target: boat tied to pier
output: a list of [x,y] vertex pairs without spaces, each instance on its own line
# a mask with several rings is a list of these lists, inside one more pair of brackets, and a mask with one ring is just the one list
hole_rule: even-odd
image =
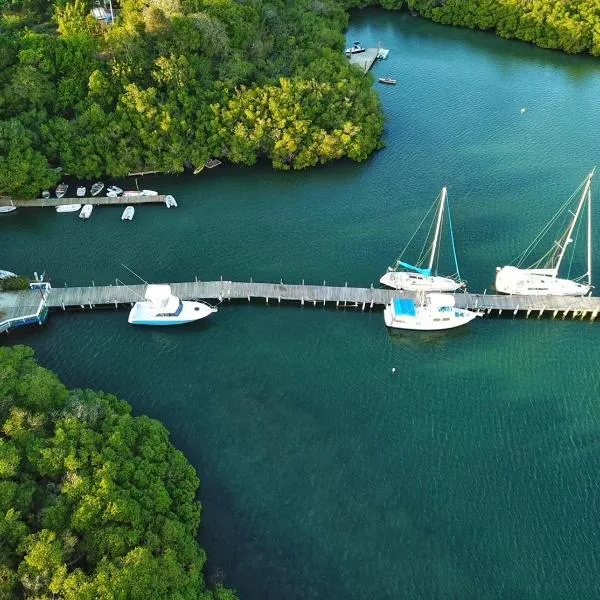
[[[499,293],[518,295],[539,295],[584,296],[590,293],[593,287],[591,283],[592,258],[591,245],[591,182],[595,171],[595,167],[566,202],[562,205],[549,222],[520,256],[514,261],[516,266],[497,267],[495,286]],[[572,243],[574,247],[581,227],[583,208],[587,203],[587,271],[580,276],[571,278],[570,273],[573,257],[566,278],[558,277],[558,273],[568,248]],[[548,234],[562,220],[567,222],[564,232],[559,239],[554,241],[549,250],[538,260],[526,268],[521,267],[529,258],[532,251],[547,238]],[[580,196],[573,211],[575,200],[581,190]]]
[[[449,208],[447,201],[447,188],[443,187],[441,192],[436,199],[403,250],[400,256],[380,279],[381,284],[391,288],[415,292],[453,292],[466,286],[460,277],[455,247]],[[451,276],[439,276],[437,272],[439,257],[439,248],[444,218],[447,216],[453,252],[454,261],[456,272]],[[437,205],[435,220],[431,223],[427,238],[415,265],[401,260],[414,238]],[[430,247],[428,244],[433,223],[436,223]],[[427,257],[428,248],[429,253],[427,266],[423,266]]]
[[56,212],[59,213],[65,213],[76,212],[80,210],[82,206],[81,204],[68,204],[64,205],[60,205],[56,207]]

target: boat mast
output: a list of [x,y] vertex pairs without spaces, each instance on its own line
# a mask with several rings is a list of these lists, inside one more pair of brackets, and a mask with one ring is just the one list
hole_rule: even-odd
[[[560,245],[561,251],[558,260],[554,269],[553,277],[557,276],[564,255],[568,246],[572,241],[571,236],[582,209],[584,203],[588,195],[590,189],[591,181],[595,168],[588,176],[579,203],[561,247]],[[591,242],[591,239],[588,239],[588,269],[590,264],[590,254],[589,250]]]
[[587,202],[588,212],[587,216],[588,224],[588,238],[587,242],[588,244],[587,248],[588,270],[587,274],[588,276],[588,285],[591,285],[592,260],[591,245],[592,236],[591,221],[591,179],[595,170],[595,166],[589,177],[590,183],[588,187]]
[[436,226],[428,268],[431,271],[435,257],[436,252],[439,239],[445,202],[447,193],[447,188],[443,186],[441,195],[440,204],[438,211]]

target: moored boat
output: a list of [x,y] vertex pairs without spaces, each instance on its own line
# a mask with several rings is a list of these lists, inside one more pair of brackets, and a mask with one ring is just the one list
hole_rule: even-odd
[[[591,206],[591,182],[595,171],[595,167],[584,181],[558,211],[537,237],[515,261],[516,266],[509,265],[497,268],[495,286],[498,293],[522,295],[585,296],[592,291],[591,276],[592,261]],[[583,213],[583,208],[587,202],[587,271],[578,277],[570,278],[570,267],[566,279],[557,276],[568,247],[574,242],[573,236],[575,228]],[[551,228],[562,217],[569,219],[568,227],[558,240],[553,240],[551,247],[539,260],[524,269],[522,266],[536,246],[544,239]],[[575,208],[575,199],[580,189],[581,194]]]
[[56,212],[59,213],[63,213],[76,212],[80,210],[82,206],[81,204],[69,204],[65,205],[60,205],[56,207]]
[[17,207],[16,207],[13,202],[11,198],[10,200],[10,204],[8,205],[4,205],[0,206],[0,213],[7,213],[15,211]]
[[422,331],[432,331],[452,329],[467,324],[482,313],[456,308],[454,296],[450,294],[430,293],[421,293],[416,299],[408,298],[394,298],[390,304],[384,308],[384,318],[386,326],[395,329]]
[[360,41],[355,41],[352,47],[346,49],[345,52],[347,54],[352,54],[361,53],[366,51],[366,49],[362,46]]
[[107,188],[107,196],[111,196],[113,194],[115,195],[111,197],[115,197],[123,193],[123,189],[117,186],[113,185],[112,185]]
[[42,192],[42,198],[45,199],[49,199],[51,195],[50,192],[51,191],[45,190],[43,191]]
[[86,187],[84,186],[79,186],[76,191],[76,196],[79,197],[84,197],[86,193]]
[[132,220],[134,216],[135,212],[135,208],[133,206],[129,205],[124,210],[122,214],[121,220]]
[[168,195],[166,196],[165,197],[165,205],[169,208],[173,207],[177,207],[178,205],[175,199],[172,195]]
[[79,218],[84,219],[89,219],[92,213],[93,209],[93,205],[89,204],[85,204],[82,208],[79,214]]
[[154,190],[144,189],[142,189],[139,193],[139,195],[144,196],[157,196],[158,194],[158,192]]
[[398,82],[397,81],[396,79],[388,78],[378,78],[378,80],[379,82],[385,84],[394,85]]
[[104,183],[102,182],[95,182],[91,187],[90,192],[92,196],[96,196],[97,195],[101,192],[104,187]]
[[7,270],[4,270],[0,269],[0,279],[4,279],[9,278],[16,277],[18,276],[14,273]]
[[195,301],[183,301],[172,294],[170,286],[149,284],[146,289],[144,300],[135,303],[129,314],[128,323],[136,325],[154,325],[158,326],[179,325],[199,320],[217,312],[217,308],[203,302]]
[[55,191],[57,199],[58,198],[63,198],[65,195],[68,188],[68,184],[62,183],[57,186],[57,187]]

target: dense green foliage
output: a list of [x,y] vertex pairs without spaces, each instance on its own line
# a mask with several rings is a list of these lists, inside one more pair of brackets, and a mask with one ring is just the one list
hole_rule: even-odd
[[170,172],[182,171],[185,164],[201,165],[211,156],[224,157],[233,162],[251,164],[264,155],[279,169],[304,168],[344,156],[363,161],[379,144],[384,120],[371,80],[349,65],[342,52],[348,16],[344,4],[333,0],[239,0],[121,0],[116,24],[101,26],[90,16],[91,0],[0,0],[4,15],[0,21],[0,191],[19,196],[31,196],[59,181],[53,167],[62,166],[65,172],[79,178],[95,178],[105,174],[117,176],[145,167]]
[[12,277],[8,277],[0,279],[0,290],[5,291],[11,291],[24,290],[29,289],[29,278],[22,276],[16,276]]
[[205,556],[194,538],[201,518],[196,496],[199,483],[193,468],[180,452],[169,443],[167,430],[157,422],[145,417],[132,417],[129,405],[108,394],[86,390],[67,391],[54,374],[35,363],[32,349],[21,347],[0,349],[0,598],[99,600],[107,599],[234,600],[236,595],[228,589],[205,590],[202,572]]

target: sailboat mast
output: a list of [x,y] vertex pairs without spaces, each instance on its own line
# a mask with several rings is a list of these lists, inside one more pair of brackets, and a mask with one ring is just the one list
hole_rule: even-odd
[[[591,244],[592,238],[591,217],[592,219],[591,208],[591,186],[592,185],[588,186],[587,203],[588,212],[587,217],[588,224],[587,231],[588,235],[587,244],[587,250],[588,272],[587,271],[588,279],[588,285],[591,285],[592,261]],[[590,179],[591,183],[591,176],[593,176],[595,167],[591,174]]]
[[[583,204],[587,198],[591,183],[591,180],[595,169],[588,175],[587,180],[575,213],[563,242],[558,260],[554,268],[553,278],[557,276],[560,266],[567,248],[572,239],[571,237],[577,221],[581,212]],[[591,240],[588,240],[588,244],[591,244]],[[588,261],[589,259],[589,252],[588,254]]]
[[431,271],[434,261],[440,234],[441,227],[444,208],[447,192],[447,188],[443,186],[442,190],[439,208],[438,211],[436,226],[428,268]]

